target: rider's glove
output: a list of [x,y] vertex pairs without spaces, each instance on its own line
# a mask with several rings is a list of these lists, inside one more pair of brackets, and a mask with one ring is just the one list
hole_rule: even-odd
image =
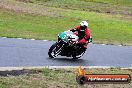
[[73,45],[78,44],[78,41],[74,42],[72,42]]

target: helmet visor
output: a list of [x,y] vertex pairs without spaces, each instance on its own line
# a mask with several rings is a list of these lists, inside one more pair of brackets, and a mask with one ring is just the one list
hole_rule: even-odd
[[85,30],[86,28],[86,26],[80,26],[80,30]]

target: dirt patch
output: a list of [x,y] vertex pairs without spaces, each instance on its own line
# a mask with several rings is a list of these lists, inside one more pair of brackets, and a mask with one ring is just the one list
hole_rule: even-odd
[[34,74],[39,72],[35,70],[13,70],[11,71],[0,71],[0,76],[8,77],[9,76],[17,76],[27,74]]
[[[0,0],[0,8],[3,9],[9,10],[12,11],[19,13],[24,13],[34,15],[41,15],[39,16],[43,15],[41,16],[45,15],[43,16],[56,17],[63,17],[61,16],[61,12],[62,12],[64,11],[57,10],[53,8],[41,6],[28,3],[19,2],[11,0]],[[25,0],[23,1],[28,2],[29,1],[30,3],[30,0]]]
[[31,0],[15,0],[18,1],[28,3],[33,3],[33,1]]

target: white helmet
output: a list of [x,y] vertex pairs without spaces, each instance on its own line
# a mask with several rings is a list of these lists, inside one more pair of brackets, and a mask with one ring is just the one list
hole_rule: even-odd
[[81,23],[80,21],[80,26],[84,26],[88,27],[88,25],[87,21],[82,21]]

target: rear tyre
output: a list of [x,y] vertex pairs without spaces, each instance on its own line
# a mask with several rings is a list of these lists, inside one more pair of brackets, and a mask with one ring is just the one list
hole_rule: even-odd
[[74,53],[72,57],[74,58],[72,59],[78,59],[82,57],[84,55],[85,51],[82,52],[82,53],[78,55],[75,53]]
[[75,56],[78,58],[80,58],[84,55],[85,51],[83,52],[79,55]]
[[73,59],[77,59],[82,57],[84,54],[86,50],[86,48],[83,48],[85,47],[81,44],[77,44],[75,47],[74,51],[73,52],[73,56],[72,54]]

